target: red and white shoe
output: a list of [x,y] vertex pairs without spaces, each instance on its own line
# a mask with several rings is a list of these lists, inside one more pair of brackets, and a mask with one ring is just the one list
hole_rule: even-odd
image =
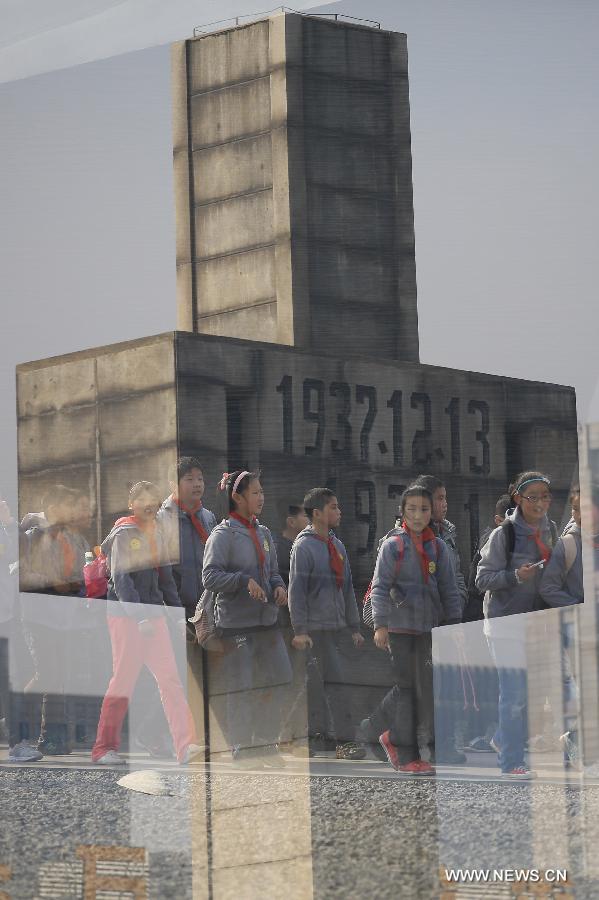
[[379,742],[391,766],[397,771],[399,770],[401,763],[398,754],[397,749],[390,739],[390,731],[388,730],[379,736]]
[[397,770],[400,774],[419,777],[426,776],[432,776],[436,774],[435,768],[427,762],[419,759],[399,766]]
[[502,777],[511,778],[518,780],[528,780],[536,777],[535,773],[525,766],[518,766],[506,772],[502,772]]
[[386,730],[379,738],[379,742],[385,753],[389,762],[396,772],[411,776],[428,776],[435,775],[435,768],[427,762],[419,759],[411,761],[407,763],[401,763],[398,754],[397,747],[390,741],[390,732]]

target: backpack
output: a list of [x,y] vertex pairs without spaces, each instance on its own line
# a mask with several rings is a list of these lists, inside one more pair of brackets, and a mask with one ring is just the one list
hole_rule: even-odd
[[[509,558],[513,552],[515,547],[515,528],[511,519],[506,518],[502,524],[499,527],[503,529],[506,536],[506,567],[509,563]],[[556,524],[551,520],[549,520],[551,539],[551,547],[554,548],[558,539]]]
[[[362,618],[365,625],[373,630],[374,627],[374,619],[371,600],[372,586],[372,580],[371,580],[364,595],[363,604]],[[394,535],[398,548],[398,558],[396,562],[395,577],[397,577],[405,551],[405,545],[401,535]],[[439,538],[435,538],[435,548],[436,560],[438,560],[439,548],[438,542]],[[381,547],[385,539],[381,543]]]
[[206,650],[222,652],[222,646],[217,633],[215,618],[216,592],[205,589],[197,605],[195,613],[188,621],[194,625],[197,640],[200,645]]
[[563,535],[561,539],[564,545],[565,557],[565,574],[568,574],[574,563],[578,553],[578,548],[576,540],[573,534],[569,533]]
[[101,551],[99,547],[94,548],[95,556],[93,560],[85,564],[83,568],[83,572],[85,584],[85,596],[88,598],[107,598],[108,582],[109,575],[106,555]]

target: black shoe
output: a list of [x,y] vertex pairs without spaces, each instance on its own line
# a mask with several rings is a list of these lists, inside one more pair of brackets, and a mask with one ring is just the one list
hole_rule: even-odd
[[493,749],[490,744],[488,739],[484,738],[486,737],[479,736],[470,741],[467,748],[469,751],[476,752],[493,752]]
[[309,755],[311,756],[330,751],[335,751],[337,746],[337,741],[321,733],[308,737]]
[[72,751],[69,745],[60,741],[49,738],[37,743],[37,750],[45,756],[57,756],[70,755]]
[[361,721],[356,730],[356,740],[366,751],[370,751],[378,761],[387,762],[387,757],[379,741],[379,735],[375,735],[369,718]]
[[437,764],[444,765],[463,765],[467,763],[467,758],[465,754],[455,748],[451,747],[437,751],[435,755]]

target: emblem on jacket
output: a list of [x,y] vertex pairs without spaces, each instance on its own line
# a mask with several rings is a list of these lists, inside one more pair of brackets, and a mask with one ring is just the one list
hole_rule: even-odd
[[266,539],[265,538],[263,544],[265,552],[269,552],[270,549],[268,540]]
[[133,550],[140,550],[142,545],[140,539],[138,538],[132,538],[130,542],[130,548]]
[[435,574],[437,567],[435,562],[434,561],[430,561],[428,565],[428,569],[430,574]]

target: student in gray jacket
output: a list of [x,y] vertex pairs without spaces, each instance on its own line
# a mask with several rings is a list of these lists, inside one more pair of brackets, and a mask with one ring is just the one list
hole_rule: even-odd
[[[195,630],[189,619],[193,617],[203,592],[202,574],[204,550],[209,535],[217,523],[214,514],[203,505],[205,482],[202,466],[198,458],[186,456],[180,458],[169,472],[170,495],[163,503],[158,513],[157,518],[165,539],[172,572],[187,622],[186,641],[186,665],[181,668],[181,676],[187,683],[189,699],[199,731],[203,726],[203,698],[202,649],[196,639]],[[147,717],[136,739],[154,755],[163,755],[165,750],[158,736],[164,735],[163,718],[159,704],[153,703],[154,712]]]
[[541,579],[540,594],[547,605],[553,607],[569,606],[584,602],[581,524],[580,491],[578,487],[571,491],[570,497],[572,517],[564,532],[557,542],[549,562],[545,568]]
[[143,481],[132,486],[129,495],[130,516],[119,518],[102,546],[110,573],[107,608],[107,618],[113,657],[113,672],[102,705],[95,744],[92,750],[92,761],[99,765],[121,765],[125,762],[118,752],[123,721],[135,686],[144,665],[151,670],[158,685],[178,761],[184,765],[204,751],[198,743],[192,718],[178,673],[169,632],[166,623],[167,607],[172,607],[183,629],[185,624],[182,608],[165,552],[161,533],[156,524],[156,515],[161,502],[158,490],[151,482]]
[[[451,765],[464,765],[467,760],[465,755],[457,746],[457,741],[464,731],[463,688],[459,667],[451,667],[443,679],[438,682],[435,700],[437,719],[436,762]],[[447,546],[462,606],[462,620],[468,601],[468,590],[461,565],[456,526],[446,518],[448,510],[447,492],[444,482],[436,476],[422,474],[413,483],[423,486],[432,494],[432,506],[431,529]]]
[[202,500],[205,488],[204,476],[200,462],[195,457],[182,457],[170,474],[169,483],[172,493],[163,503],[157,517],[165,537],[173,574],[181,602],[189,618],[194,615],[198,601],[203,593],[202,573],[204,549],[209,536],[217,523],[214,513],[204,507]]
[[[341,513],[336,496],[329,488],[314,488],[305,496],[303,506],[311,524],[296,537],[291,554],[289,590],[290,617],[295,636],[291,644],[297,649],[308,651],[308,728],[311,750],[326,749],[328,739],[334,742],[338,759],[362,759],[366,751],[348,737],[354,737],[351,709],[345,686],[334,693],[327,691],[326,683],[334,682],[341,688],[344,681],[340,657],[340,641],[349,628],[355,646],[360,647],[364,640],[360,632],[360,622],[347,552],[343,544],[331,530],[340,525]],[[333,722],[327,725],[327,706]]]
[[465,609],[468,598],[468,590],[461,565],[456,526],[446,518],[448,507],[446,487],[442,480],[432,475],[419,475],[414,484],[423,486],[431,493],[433,505],[431,522],[430,526],[434,533],[444,541],[448,549],[462,605],[462,610]]
[[206,589],[215,595],[214,615],[216,628],[224,647],[222,662],[226,684],[228,735],[234,761],[244,765],[283,766],[277,743],[280,735],[284,702],[281,687],[291,681],[291,669],[288,655],[278,624],[278,608],[287,604],[287,591],[278,570],[276,550],[270,530],[256,520],[264,505],[264,494],[258,474],[247,471],[224,473],[220,487],[226,492],[230,515],[211,532],[204,551],[203,582]]
[[554,528],[548,517],[551,495],[549,478],[539,471],[527,471],[516,477],[514,497],[517,507],[508,514],[503,524],[494,530],[482,551],[476,578],[476,589],[487,594],[484,605],[486,623],[485,628],[491,652],[497,666],[499,683],[499,728],[493,740],[499,751],[498,759],[502,774],[514,778],[529,778],[533,775],[524,760],[524,750],[527,738],[527,704],[526,651],[523,629],[506,617],[540,609],[542,605],[541,590],[542,570],[551,558]]
[[448,550],[443,541],[434,534],[429,526],[432,512],[432,496],[427,489],[419,485],[411,485],[401,497],[403,524],[384,541],[377,558],[371,589],[371,600],[375,631],[375,643],[378,648],[390,652],[396,683],[383,705],[386,710],[392,709],[392,726],[378,738],[390,763],[401,774],[417,776],[434,774],[433,766],[419,757],[418,734],[425,737],[431,759],[434,760],[434,715],[431,630],[442,622],[455,625],[461,619],[461,603]]

